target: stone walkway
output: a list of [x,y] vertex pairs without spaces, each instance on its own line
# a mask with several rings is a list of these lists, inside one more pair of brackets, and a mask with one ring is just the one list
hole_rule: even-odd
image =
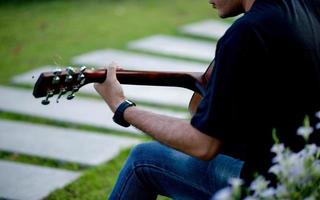
[[49,193],[58,188],[61,188],[72,181],[79,177],[80,173],[64,170],[38,166],[5,161],[0,161],[0,197],[7,199],[36,200],[46,197]]
[[[80,124],[116,130],[120,131],[136,133],[142,133],[133,127],[125,128],[113,122],[112,119],[113,114],[110,110],[105,102],[97,99],[78,97],[74,98],[71,102],[61,97],[60,103],[56,103],[54,98],[51,99],[51,103],[46,106],[41,105],[41,99],[34,99],[31,90],[0,86],[0,93],[2,96],[0,99],[0,110],[4,111],[33,116],[49,119],[66,123]],[[156,113],[182,118],[186,118],[188,117],[187,113],[180,113],[162,109],[151,108],[140,106],[141,108],[152,111]]]
[[[140,140],[131,138],[71,129],[7,120],[0,120],[0,151],[22,154],[52,159],[58,161],[64,161],[89,166],[95,166],[114,158],[122,149],[141,142]],[[215,42],[211,41],[166,35],[157,35],[130,42],[127,51],[112,49],[98,50],[74,57],[71,62],[78,65],[85,65],[105,68],[105,64],[115,61],[127,69],[140,70],[173,71],[196,71],[203,72],[214,56],[215,50]],[[105,103],[101,100],[92,98],[78,97],[71,101],[63,99],[57,104],[53,98],[48,106],[42,106],[39,99],[34,99],[31,90],[14,87],[8,87],[0,86],[0,111],[42,118],[66,123],[106,128],[106,130],[123,131],[135,134],[141,134],[141,132],[132,127],[128,129],[119,126],[112,121],[112,114]],[[13,199],[42,199],[55,189],[62,187],[79,177],[82,173],[64,170],[0,160],[0,198]],[[193,92],[180,88],[125,85],[124,89],[127,96],[138,103],[158,104],[167,106],[186,107]],[[208,20],[180,27],[179,31],[186,34],[210,38],[219,38],[228,26],[219,22]],[[15,85],[33,85],[40,72],[50,71],[56,66],[46,66],[16,76],[11,80]],[[138,105],[144,109],[180,118],[190,118],[188,113]],[[92,95],[97,95],[91,85],[81,88],[80,92]],[[167,55],[181,58],[179,59],[164,57]],[[131,52],[135,50],[145,53]],[[189,61],[193,59],[199,62]]]
[[117,155],[122,148],[127,148],[140,142],[138,139],[125,138],[111,135],[99,134],[91,132],[40,125],[21,122],[17,122],[5,120],[0,120],[0,150],[45,158],[67,162],[73,162],[85,166],[92,166],[101,164],[108,161]]
[[77,65],[85,65],[97,67],[106,67],[106,64],[113,62],[118,63],[126,69],[134,70],[138,70],[169,71],[191,71],[196,72],[205,70],[207,65],[203,63],[181,60],[150,55],[112,49],[105,49],[103,50],[99,50],[87,53],[77,56],[73,58],[72,62]]
[[179,30],[183,33],[190,35],[204,37],[219,40],[217,39],[221,38],[226,31],[230,26],[230,24],[225,22],[214,20],[205,20],[203,21],[198,22],[190,24],[189,24],[180,28]]
[[141,50],[139,51],[149,52],[166,55],[174,56],[191,59],[201,60],[209,64],[214,57],[215,53],[215,42],[211,41],[204,41],[195,39],[175,37],[173,36],[159,35],[155,35],[135,41],[129,43],[128,46],[130,49]]

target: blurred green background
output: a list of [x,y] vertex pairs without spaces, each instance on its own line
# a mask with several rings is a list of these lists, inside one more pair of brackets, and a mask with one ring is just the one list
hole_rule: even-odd
[[51,64],[68,65],[72,57],[83,53],[98,49],[109,48],[116,48],[121,49],[125,48],[126,43],[132,40],[155,34],[177,34],[177,27],[185,24],[203,19],[211,18],[216,16],[213,10],[206,0],[89,0],[44,0],[32,1],[2,0],[0,4],[0,84],[8,84],[12,76],[43,65]]
[[[0,0],[0,85],[10,85],[10,79],[14,76],[45,65],[58,65],[63,66],[70,65],[71,58],[80,54],[99,49],[111,48],[120,49],[126,49],[126,44],[131,41],[156,34],[179,35],[178,27],[190,23],[211,18],[217,18],[216,14],[207,0],[76,0],[39,0],[35,1],[19,0]],[[8,153],[0,151],[0,158],[39,165],[76,170],[86,170],[82,177],[68,186],[52,193],[47,199],[105,199],[111,190],[121,166],[128,155],[129,151],[125,150],[118,157],[111,161],[95,168],[83,169],[73,164],[59,163],[49,160]],[[0,111],[0,118],[7,118],[17,120],[30,120],[34,123],[47,123],[62,126],[53,122],[40,119],[27,117],[12,113],[4,113]],[[68,128],[68,124],[63,126]],[[84,127],[75,127],[82,129]]]

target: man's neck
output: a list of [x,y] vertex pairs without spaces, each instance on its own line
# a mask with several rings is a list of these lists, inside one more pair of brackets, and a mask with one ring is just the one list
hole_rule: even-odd
[[242,4],[245,12],[249,11],[251,8],[253,4],[256,0],[242,0]]

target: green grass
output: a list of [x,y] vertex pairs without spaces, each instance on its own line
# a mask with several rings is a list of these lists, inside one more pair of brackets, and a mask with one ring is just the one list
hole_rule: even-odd
[[106,199],[111,192],[113,186],[116,180],[118,174],[121,167],[125,161],[130,151],[126,150],[121,153],[118,157],[112,160],[106,164],[103,164],[97,167],[89,169],[90,170],[85,171],[83,175],[76,181],[70,184],[64,188],[56,190],[47,197],[46,200],[66,199],[71,200],[71,199],[78,200],[101,199]]
[[[126,159],[129,153],[129,149],[121,152],[119,156],[106,164],[103,164],[97,167],[89,169],[90,170],[85,171],[83,175],[76,181],[70,184],[63,189],[59,189],[50,194],[45,200],[58,200],[56,199],[63,200],[67,199],[70,200],[87,200],[96,199],[94,200],[102,199],[106,199],[111,192],[112,191],[112,187],[115,183],[120,170]],[[164,200],[169,198],[159,196],[158,200]]]
[[119,131],[105,128],[101,128],[93,126],[65,122],[42,118],[33,116],[14,113],[8,112],[1,112],[0,110],[0,119],[2,119],[20,121],[37,124],[55,126],[67,129],[68,128],[73,129],[77,129],[87,131],[91,131],[96,133],[105,134],[110,134],[114,135],[121,136],[136,138],[144,140],[146,140],[146,136],[137,134],[133,134],[130,132]]
[[94,50],[108,48],[113,48],[124,49],[129,41],[156,34],[177,34],[177,27],[187,23],[214,16],[212,10],[206,1],[182,0],[110,0],[93,0],[87,1],[83,0],[53,1],[34,2],[22,1],[28,3],[14,3],[0,4],[0,67],[1,71],[0,76],[0,84],[9,84],[9,81],[12,76],[40,66],[49,64],[68,65],[72,57],[87,52]]
[[[0,1],[0,85],[11,85],[10,80],[13,76],[44,65],[59,65],[63,66],[70,65],[72,57],[94,50],[107,48],[126,49],[126,45],[130,41],[157,34],[179,35],[177,28],[182,25],[204,19],[215,18],[215,13],[206,1],[190,0],[69,0],[12,0],[8,1]],[[0,159],[11,160],[45,166],[76,170],[85,170],[84,175],[80,178],[66,187],[52,193],[47,199],[105,199],[110,192],[121,167],[129,152],[127,149],[113,160],[98,167],[86,169],[72,163],[63,163],[46,159],[4,152],[0,152]],[[116,135],[128,136],[128,134],[93,127],[70,124],[12,113],[0,112],[0,118],[21,121],[26,121],[31,123],[52,125],[67,128],[74,128],[102,133],[109,132]],[[185,111],[185,108],[170,108],[177,111]],[[149,106],[160,106],[155,104],[149,104]],[[141,137],[145,140],[149,139]]]
[[75,163],[58,161],[50,159],[45,158],[41,158],[34,156],[25,155],[17,153],[13,153],[4,151],[0,151],[0,159],[2,160],[6,160],[11,161],[24,163],[28,164],[44,166],[48,167],[57,168],[63,169],[76,171],[83,170],[88,168],[88,166],[82,166],[80,165]]

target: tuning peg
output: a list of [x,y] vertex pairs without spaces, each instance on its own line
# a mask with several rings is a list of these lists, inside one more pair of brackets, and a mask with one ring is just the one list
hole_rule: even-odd
[[78,81],[80,81],[84,79],[85,77],[85,75],[83,74],[79,74],[77,78]]
[[53,74],[56,75],[60,75],[62,72],[63,71],[59,68],[55,68],[57,69],[54,69]]
[[68,75],[72,75],[75,74],[75,71],[73,67],[70,66],[66,68],[66,70],[68,74]]
[[79,85],[84,85],[85,81],[86,81],[85,76],[84,74],[79,74],[78,78],[76,79],[79,81]]
[[44,100],[43,99],[41,103],[44,105],[48,105],[50,103],[49,98],[50,98],[54,95],[53,91],[48,91],[47,94],[46,98]]
[[60,77],[58,76],[54,76],[52,80],[52,84],[54,85],[59,83],[60,81]]
[[67,97],[67,100],[71,100],[75,97],[75,93],[79,90],[79,87],[78,86],[74,86],[72,90],[71,95],[70,93]]
[[74,93],[72,93],[67,96],[67,100],[71,100],[75,97]]
[[87,69],[86,66],[84,66],[80,68],[80,72],[77,78],[77,81],[79,81],[79,84],[82,85],[85,83],[85,75],[83,74],[86,69]]
[[82,66],[80,69],[80,72],[82,73],[88,68],[86,66]]
[[71,82],[73,78],[72,75],[66,75],[65,81],[66,83]]
[[46,100],[42,100],[41,104],[42,102],[42,105],[47,105],[51,102],[49,100],[45,99]]
[[72,93],[67,96],[67,100],[71,100],[76,96],[74,95],[76,94]]
[[56,100],[56,103],[59,103],[59,99],[65,94],[67,93],[67,92],[66,88],[62,88]]
[[53,73],[55,75],[52,80],[52,84],[58,84],[60,81],[60,77],[59,76],[62,72],[62,70],[57,68],[57,69],[54,70]]
[[72,75],[75,74],[75,71],[73,67],[70,66],[66,68],[67,74],[65,80],[66,83],[71,82],[73,78]]

